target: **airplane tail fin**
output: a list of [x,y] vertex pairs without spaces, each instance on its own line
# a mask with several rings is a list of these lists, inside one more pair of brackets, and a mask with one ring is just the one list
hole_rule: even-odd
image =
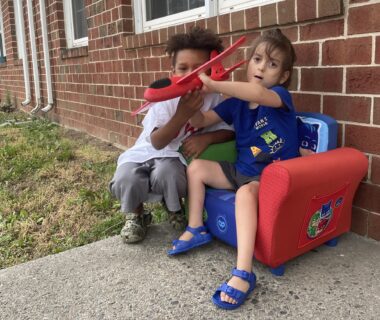
[[[219,81],[223,81],[228,79],[229,78],[229,74],[243,64],[247,62],[247,60],[243,60],[226,69],[225,70],[221,62],[218,62],[214,64],[211,68],[211,78],[214,80]],[[211,56],[210,57],[211,59],[217,56],[219,54],[215,50],[211,52]]]

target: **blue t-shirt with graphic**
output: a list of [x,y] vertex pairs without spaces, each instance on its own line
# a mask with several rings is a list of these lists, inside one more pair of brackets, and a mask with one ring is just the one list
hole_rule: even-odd
[[259,175],[266,166],[274,161],[290,159],[298,156],[298,141],[297,122],[294,108],[290,94],[287,89],[281,86],[275,86],[270,89],[276,92],[280,97],[284,106],[280,108],[271,107],[260,105],[254,109],[249,109],[249,102],[241,100],[237,98],[231,98],[226,100],[213,109],[219,116],[224,121],[228,124],[233,124],[235,129],[237,154],[237,159],[235,163],[236,169],[242,174],[246,176],[254,176]]

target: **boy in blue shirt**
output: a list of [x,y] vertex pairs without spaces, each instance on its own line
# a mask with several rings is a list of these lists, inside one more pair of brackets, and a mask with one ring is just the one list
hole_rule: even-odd
[[259,180],[262,170],[273,161],[284,160],[298,156],[298,140],[296,115],[290,94],[286,88],[289,84],[295,58],[295,53],[290,41],[277,29],[265,32],[253,42],[251,55],[247,69],[247,82],[216,82],[203,74],[199,76],[209,91],[218,92],[235,97],[226,100],[211,111],[195,113],[191,120],[192,126],[201,127],[224,121],[234,125],[236,137],[237,159],[235,163],[194,160],[187,169],[189,196],[189,225],[179,239],[173,242],[173,247],[167,254],[175,255],[210,242],[211,236],[204,227],[202,217],[206,185],[215,188],[236,190],[235,208],[236,218],[238,252],[236,268],[232,269],[232,276],[230,280],[219,287],[212,299],[217,306],[226,309],[234,309],[240,306],[255,287],[256,277],[252,270],[252,260],[255,244],[257,225]]

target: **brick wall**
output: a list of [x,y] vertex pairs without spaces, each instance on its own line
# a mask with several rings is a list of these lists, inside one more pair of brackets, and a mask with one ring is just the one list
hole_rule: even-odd
[[[226,47],[243,34],[251,40],[263,30],[279,26],[294,44],[298,57],[291,87],[296,106],[299,111],[317,111],[333,116],[339,123],[339,145],[357,148],[367,154],[370,165],[367,177],[362,181],[354,201],[352,230],[380,241],[380,25],[380,2],[375,0],[289,0],[194,22],[135,35],[131,0],[86,0],[89,34],[88,48],[66,49],[62,1],[46,0],[54,96],[54,109],[46,115],[63,125],[81,130],[105,140],[127,147],[132,146],[141,131],[140,123],[143,116],[132,117],[131,112],[141,105],[144,90],[152,81],[169,75],[170,64],[164,53],[165,42],[173,33],[183,32],[195,24],[209,28],[220,34]],[[21,102],[24,98],[24,85],[21,64],[17,57],[13,7],[13,1],[2,1],[7,51],[7,63],[0,65],[0,97],[7,89]],[[47,95],[39,15],[35,14],[38,57],[41,74],[41,94],[46,103]],[[247,57],[249,42],[225,63]],[[233,80],[245,80],[245,70],[241,69],[234,73]],[[33,0],[35,13],[39,12],[38,1]],[[30,63],[31,87],[33,95],[32,69]],[[28,52],[30,52],[29,36],[27,31]]]

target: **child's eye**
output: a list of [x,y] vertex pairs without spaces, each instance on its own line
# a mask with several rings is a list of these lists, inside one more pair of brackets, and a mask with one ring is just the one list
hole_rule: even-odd
[[272,61],[271,60],[268,64],[269,68],[277,68],[278,65],[276,65],[278,64]]
[[252,58],[255,63],[259,63],[261,60],[261,58],[259,57],[254,57]]

